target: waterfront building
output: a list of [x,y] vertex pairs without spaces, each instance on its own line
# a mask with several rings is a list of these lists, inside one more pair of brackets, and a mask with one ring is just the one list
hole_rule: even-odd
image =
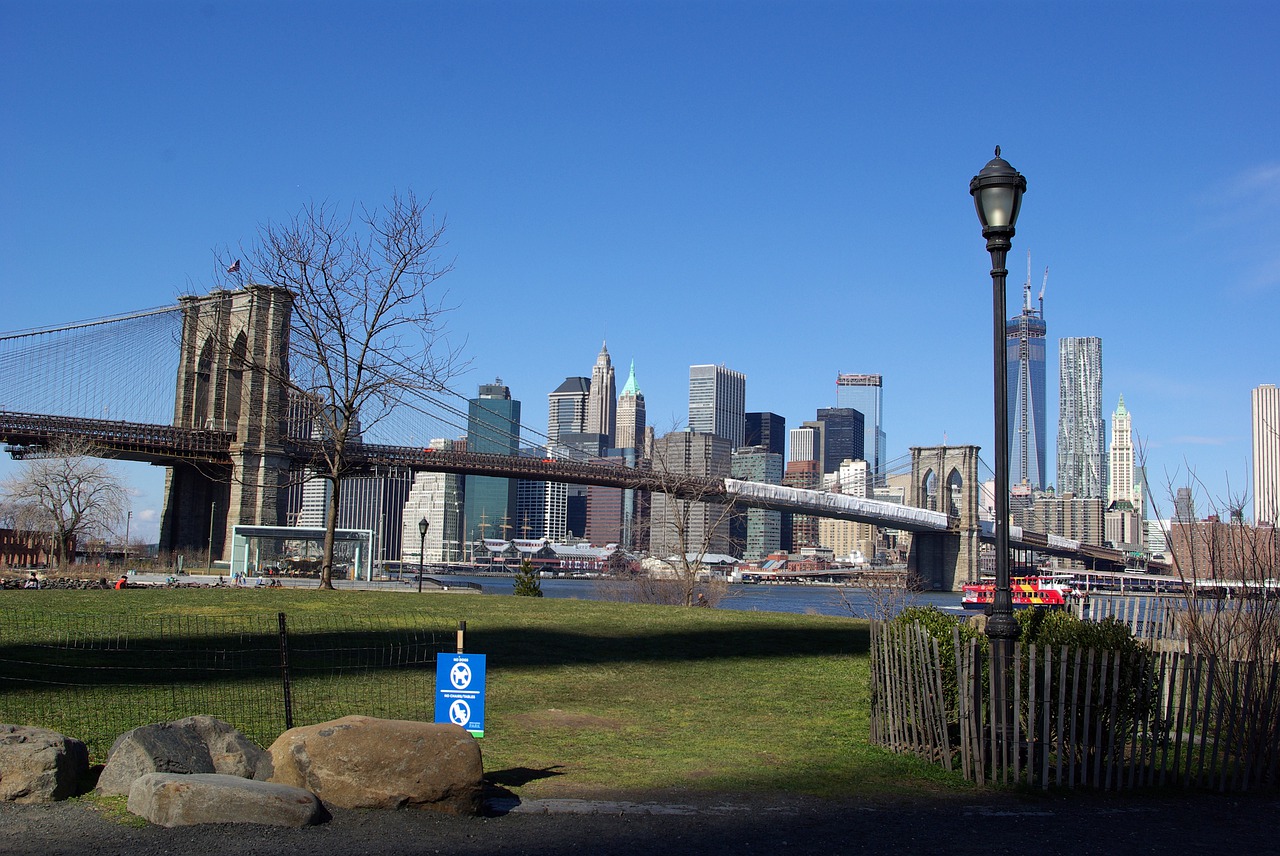
[[1006,322],[1006,368],[1009,380],[1007,393],[1010,446],[1010,485],[1027,484],[1035,491],[1043,491],[1046,486],[1047,423],[1046,418],[1046,341],[1047,327],[1044,317],[1042,291],[1038,308],[1032,307],[1030,274],[1024,288],[1024,299],[1021,313]]
[[836,407],[841,408],[853,408],[864,415],[863,457],[870,465],[877,482],[883,482],[887,460],[887,439],[883,426],[883,389],[882,376],[878,374],[861,374],[839,373],[836,382]]
[[[469,400],[467,438],[467,449],[472,452],[515,456],[519,451],[519,439],[521,402],[511,398],[510,390],[497,378],[494,383],[479,385],[477,398]],[[465,541],[475,543],[490,537],[500,537],[504,530],[509,531],[516,523],[516,482],[512,479],[485,476],[467,475],[465,479]]]
[[[1032,527],[1046,534],[1079,541],[1083,543],[1102,546],[1105,536],[1105,519],[1104,500],[1099,497],[1077,497],[1071,494],[1058,495],[1038,494],[1030,513],[1033,520]],[[1084,562],[1056,559],[1059,567],[1085,568]]]
[[690,367],[689,398],[689,432],[715,435],[728,440],[731,448],[737,448],[745,444],[745,375],[720,365],[695,365]]
[[[785,467],[782,484],[789,487],[815,490],[821,488],[822,476],[819,463],[815,460],[791,460]],[[790,552],[794,552],[805,546],[814,546],[819,543],[818,518],[810,515],[792,513],[790,517],[791,521],[790,541],[783,540],[782,548]]]
[[1105,443],[1105,423],[1102,410],[1102,340],[1097,337],[1068,337],[1060,340],[1060,386],[1057,452],[1057,491],[1058,495],[1071,494],[1078,498],[1104,498],[1106,494]]
[[1255,524],[1280,525],[1280,391],[1274,384],[1264,384],[1252,390],[1253,518]]
[[[337,528],[367,530],[373,533],[373,564],[379,564],[402,556],[402,512],[414,478],[413,470],[403,467],[378,467],[371,471],[342,477],[339,498]],[[330,483],[326,480],[321,480],[326,486]]]
[[606,346],[602,343],[602,348],[593,367],[588,399],[585,432],[603,435],[605,439],[604,448],[610,448],[614,446],[616,406],[615,374]]

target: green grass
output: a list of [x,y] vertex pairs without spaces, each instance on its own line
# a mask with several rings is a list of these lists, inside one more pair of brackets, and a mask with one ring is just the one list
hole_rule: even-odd
[[[847,618],[496,596],[285,590],[168,590],[113,592],[0,592],[0,613],[36,611],[50,628],[88,616],[217,615],[285,611],[292,621],[370,615],[386,620],[409,615],[451,629],[459,619],[467,622],[467,651],[488,655],[486,735],[481,741],[487,777],[495,784],[529,798],[692,789],[738,792],[787,792],[836,797],[922,795],[967,788],[963,780],[914,758],[893,755],[868,745],[867,623]],[[0,721],[8,721],[15,695],[0,695]],[[435,699],[424,696],[416,716],[430,721]],[[371,695],[379,692],[376,675],[361,677]]]

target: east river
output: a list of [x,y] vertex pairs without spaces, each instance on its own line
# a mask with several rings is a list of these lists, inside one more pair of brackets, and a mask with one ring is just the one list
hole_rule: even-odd
[[[870,610],[865,593],[855,588],[821,585],[733,584],[729,586],[728,594],[716,606],[722,609],[847,616],[851,614],[846,602],[861,616]],[[545,597],[587,600],[625,600],[616,593],[618,584],[604,580],[572,578],[544,578],[539,581]],[[500,576],[438,575],[432,577],[445,586],[453,580],[479,584],[486,594],[511,594],[514,588],[514,577]],[[917,605],[932,604],[948,611],[961,612],[959,593],[937,592],[924,592],[911,594],[910,602]]]

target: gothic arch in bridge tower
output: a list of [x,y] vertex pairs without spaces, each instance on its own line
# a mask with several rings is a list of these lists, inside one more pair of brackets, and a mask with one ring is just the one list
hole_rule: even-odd
[[979,447],[974,446],[911,447],[912,467],[910,505],[947,513],[951,528],[945,533],[918,533],[913,536],[908,561],[910,572],[928,590],[959,590],[965,582],[975,581],[979,574],[979,528],[980,488],[977,469]]
[[253,285],[242,289],[181,298],[183,326],[173,425],[232,433],[230,468],[179,463],[170,468],[166,480],[166,502],[161,524],[161,550],[211,551],[214,559],[221,557],[235,524],[277,525],[283,521],[284,492],[290,464],[283,447],[284,427],[287,414],[287,356],[292,297],[286,289]]

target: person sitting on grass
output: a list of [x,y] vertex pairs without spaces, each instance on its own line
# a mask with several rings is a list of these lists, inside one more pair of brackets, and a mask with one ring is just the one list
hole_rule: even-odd
[[128,579],[127,575],[121,575],[121,576],[115,585],[115,590],[122,590],[128,588]]
[[40,589],[40,583],[35,571],[31,571],[29,577],[25,582],[24,588],[29,589]]

